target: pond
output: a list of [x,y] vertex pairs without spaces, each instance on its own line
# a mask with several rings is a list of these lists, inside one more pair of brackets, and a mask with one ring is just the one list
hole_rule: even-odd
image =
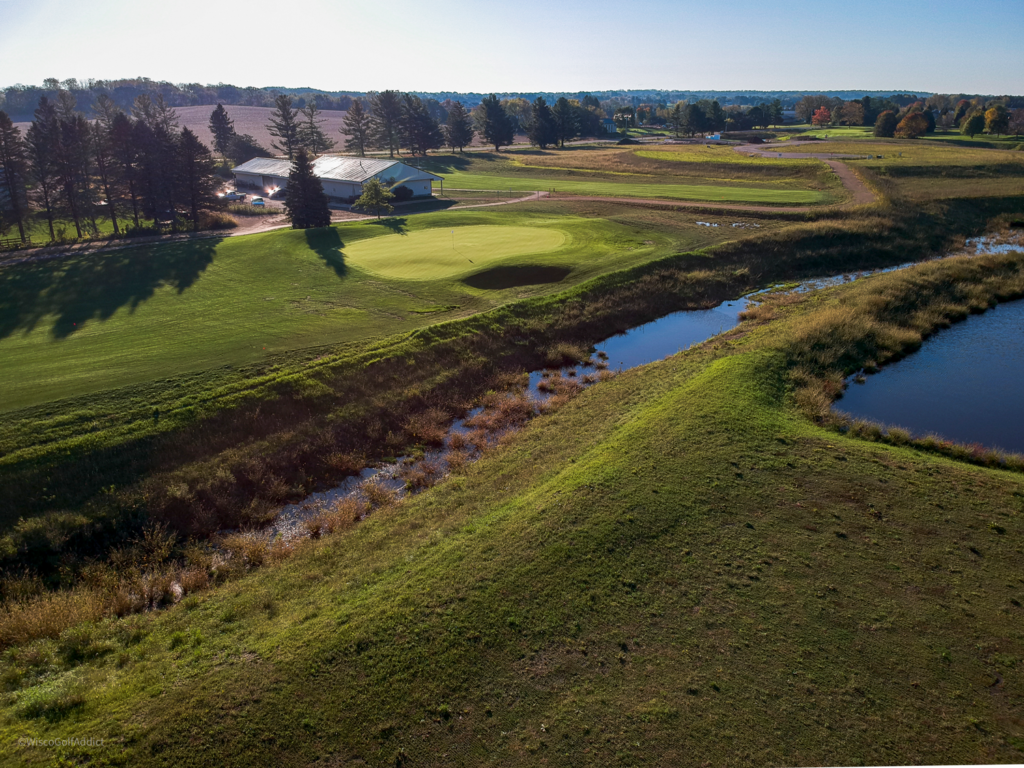
[[917,352],[867,378],[863,384],[851,383],[835,409],[855,417],[902,427],[918,437],[933,433],[953,441],[1024,453],[1024,300],[999,305],[979,315],[974,315],[927,340]]

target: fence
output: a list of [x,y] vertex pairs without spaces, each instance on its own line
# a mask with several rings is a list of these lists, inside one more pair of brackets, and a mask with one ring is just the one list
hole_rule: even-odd
[[7,239],[0,238],[0,251],[16,249],[24,245],[31,245],[31,238],[27,236],[24,242],[22,240],[14,238],[5,238]]

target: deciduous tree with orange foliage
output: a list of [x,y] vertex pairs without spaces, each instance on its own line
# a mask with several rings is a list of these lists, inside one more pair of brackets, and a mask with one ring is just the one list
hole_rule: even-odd
[[824,126],[830,124],[832,119],[831,110],[827,107],[821,105],[814,113],[811,121],[814,126]]
[[929,125],[927,118],[920,112],[911,112],[904,117],[900,122],[895,131],[895,137],[913,139],[919,137],[927,132]]

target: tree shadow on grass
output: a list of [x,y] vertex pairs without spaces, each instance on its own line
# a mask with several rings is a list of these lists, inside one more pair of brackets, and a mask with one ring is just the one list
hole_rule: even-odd
[[141,247],[133,247],[111,252],[23,263],[0,269],[0,339],[21,331],[28,333],[50,317],[55,317],[51,331],[53,338],[61,340],[69,337],[92,320],[106,321],[124,306],[134,309],[152,297],[158,288],[167,286],[183,294],[212,262],[221,237]]
[[303,230],[307,244],[327,265],[333,269],[338,277],[344,278],[348,272],[343,253],[344,244],[337,228],[328,226],[319,228]]
[[382,219],[374,224],[389,230],[394,234],[404,235],[408,235],[407,222],[407,218],[403,216],[395,216]]

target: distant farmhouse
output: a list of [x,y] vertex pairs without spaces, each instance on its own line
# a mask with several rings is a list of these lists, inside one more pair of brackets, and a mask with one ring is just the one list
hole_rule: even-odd
[[[328,198],[339,201],[352,202],[362,194],[363,184],[374,178],[395,188],[402,186],[409,188],[415,197],[423,197],[432,195],[432,181],[442,181],[441,177],[392,159],[323,156],[313,162],[313,171],[320,180]],[[238,188],[251,188],[263,191],[286,188],[292,162],[285,159],[255,158],[234,168],[233,172]]]

